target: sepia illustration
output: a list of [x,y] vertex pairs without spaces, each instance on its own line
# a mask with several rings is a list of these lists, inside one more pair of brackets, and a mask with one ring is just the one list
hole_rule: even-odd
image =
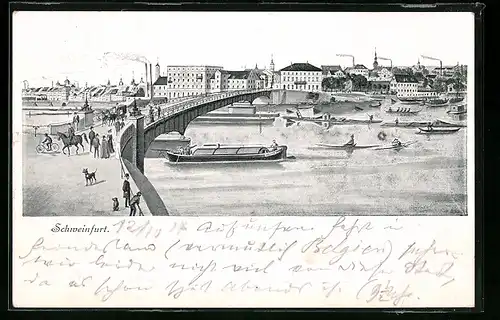
[[[382,14],[356,13],[302,23],[300,13],[256,12],[23,12],[14,28],[14,73],[23,90],[13,93],[15,112],[22,113],[22,216],[65,216],[288,216],[383,215],[467,216],[467,163],[468,113],[473,112],[468,66],[472,63],[470,44],[443,35],[460,34],[460,25],[442,16],[404,18],[402,14],[389,19]],[[58,24],[57,37],[46,37]],[[350,28],[361,21],[370,28]]]

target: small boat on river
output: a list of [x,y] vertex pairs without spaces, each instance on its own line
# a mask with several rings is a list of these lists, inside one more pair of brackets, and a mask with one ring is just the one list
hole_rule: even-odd
[[393,145],[393,144],[385,146],[377,147],[376,147],[372,150],[400,150],[409,146],[417,142],[418,141],[408,141],[410,142],[401,143],[401,145]]
[[451,134],[456,132],[460,130],[462,128],[419,128],[418,127],[419,131],[415,133],[419,134]]
[[458,97],[454,97],[450,98],[449,102],[452,103],[458,103],[463,101],[464,99],[464,97],[456,96]]
[[428,100],[424,103],[429,107],[437,107],[446,106],[448,103],[448,99],[431,99],[429,100]]
[[329,128],[330,126],[337,125],[354,125],[369,124],[382,123],[383,120],[379,119],[351,119],[343,117],[342,118],[328,117],[324,117],[320,118],[308,119],[304,118],[298,119],[293,119],[287,118],[287,126],[291,125],[295,123],[303,123],[301,122],[309,123],[313,123],[321,126],[325,128]]
[[375,101],[371,103],[370,106],[370,107],[374,108],[379,107],[381,106],[381,102],[379,101]]
[[379,145],[356,145],[358,144],[351,145],[347,144],[342,145],[322,144],[315,144],[318,146],[324,148],[338,150],[344,150],[363,149],[367,149],[372,148],[379,147]]
[[233,145],[211,144],[206,144],[199,147],[190,148],[188,153],[183,153],[170,151],[166,151],[166,156],[169,161],[173,163],[191,163],[196,162],[200,163],[211,162],[245,162],[268,161],[280,161],[287,158],[287,146],[279,146],[274,149],[266,147],[262,145]]
[[416,110],[408,107],[400,107],[394,108],[390,107],[386,110],[384,110],[388,113],[391,113],[406,114],[410,115],[419,113],[419,112],[423,110],[421,109]]
[[410,97],[397,97],[400,102],[406,104],[419,104],[423,102],[423,99]]
[[393,121],[391,122],[384,122],[379,126],[383,127],[387,127],[410,128],[416,128],[423,127],[427,126],[431,124],[434,127],[440,128],[441,127],[455,127],[453,128],[460,127],[466,127],[466,124],[455,122],[446,121],[438,119],[439,120],[431,121],[398,121],[397,123]]

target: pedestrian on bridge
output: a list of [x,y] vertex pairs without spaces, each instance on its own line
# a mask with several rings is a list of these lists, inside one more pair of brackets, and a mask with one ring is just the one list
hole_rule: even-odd
[[143,212],[139,205],[140,201],[141,193],[140,191],[135,195],[134,195],[130,201],[130,206],[131,210],[130,212],[130,216],[135,216],[138,208],[139,210],[139,216],[144,216]]
[[129,207],[130,203],[130,194],[131,192],[129,180],[129,175],[127,172],[125,175],[125,179],[123,182],[122,190],[123,192],[123,197],[125,200],[125,207]]

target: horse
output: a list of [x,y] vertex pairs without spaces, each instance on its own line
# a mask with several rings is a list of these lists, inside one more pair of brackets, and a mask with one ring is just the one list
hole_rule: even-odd
[[64,145],[62,149],[63,154],[66,154],[64,150],[67,149],[68,151],[68,156],[70,156],[70,146],[76,146],[76,153],[77,155],[79,149],[78,145],[81,145],[82,149],[82,151],[84,151],[84,147],[82,143],[82,136],[88,144],[89,142],[85,133],[82,133],[82,135],[78,135],[75,134],[73,139],[71,142],[70,139],[65,133],[61,132],[57,132],[59,141],[62,140]]

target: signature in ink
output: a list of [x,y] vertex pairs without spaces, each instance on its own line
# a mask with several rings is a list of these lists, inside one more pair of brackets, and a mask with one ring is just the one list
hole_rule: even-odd
[[413,293],[409,291],[410,287],[409,284],[405,286],[404,290],[398,290],[392,285],[390,280],[388,280],[383,284],[377,279],[371,279],[362,286],[359,290],[356,296],[356,299],[366,299],[367,304],[373,301],[384,302],[390,302],[394,306],[398,306],[402,305],[405,299],[413,296]]

